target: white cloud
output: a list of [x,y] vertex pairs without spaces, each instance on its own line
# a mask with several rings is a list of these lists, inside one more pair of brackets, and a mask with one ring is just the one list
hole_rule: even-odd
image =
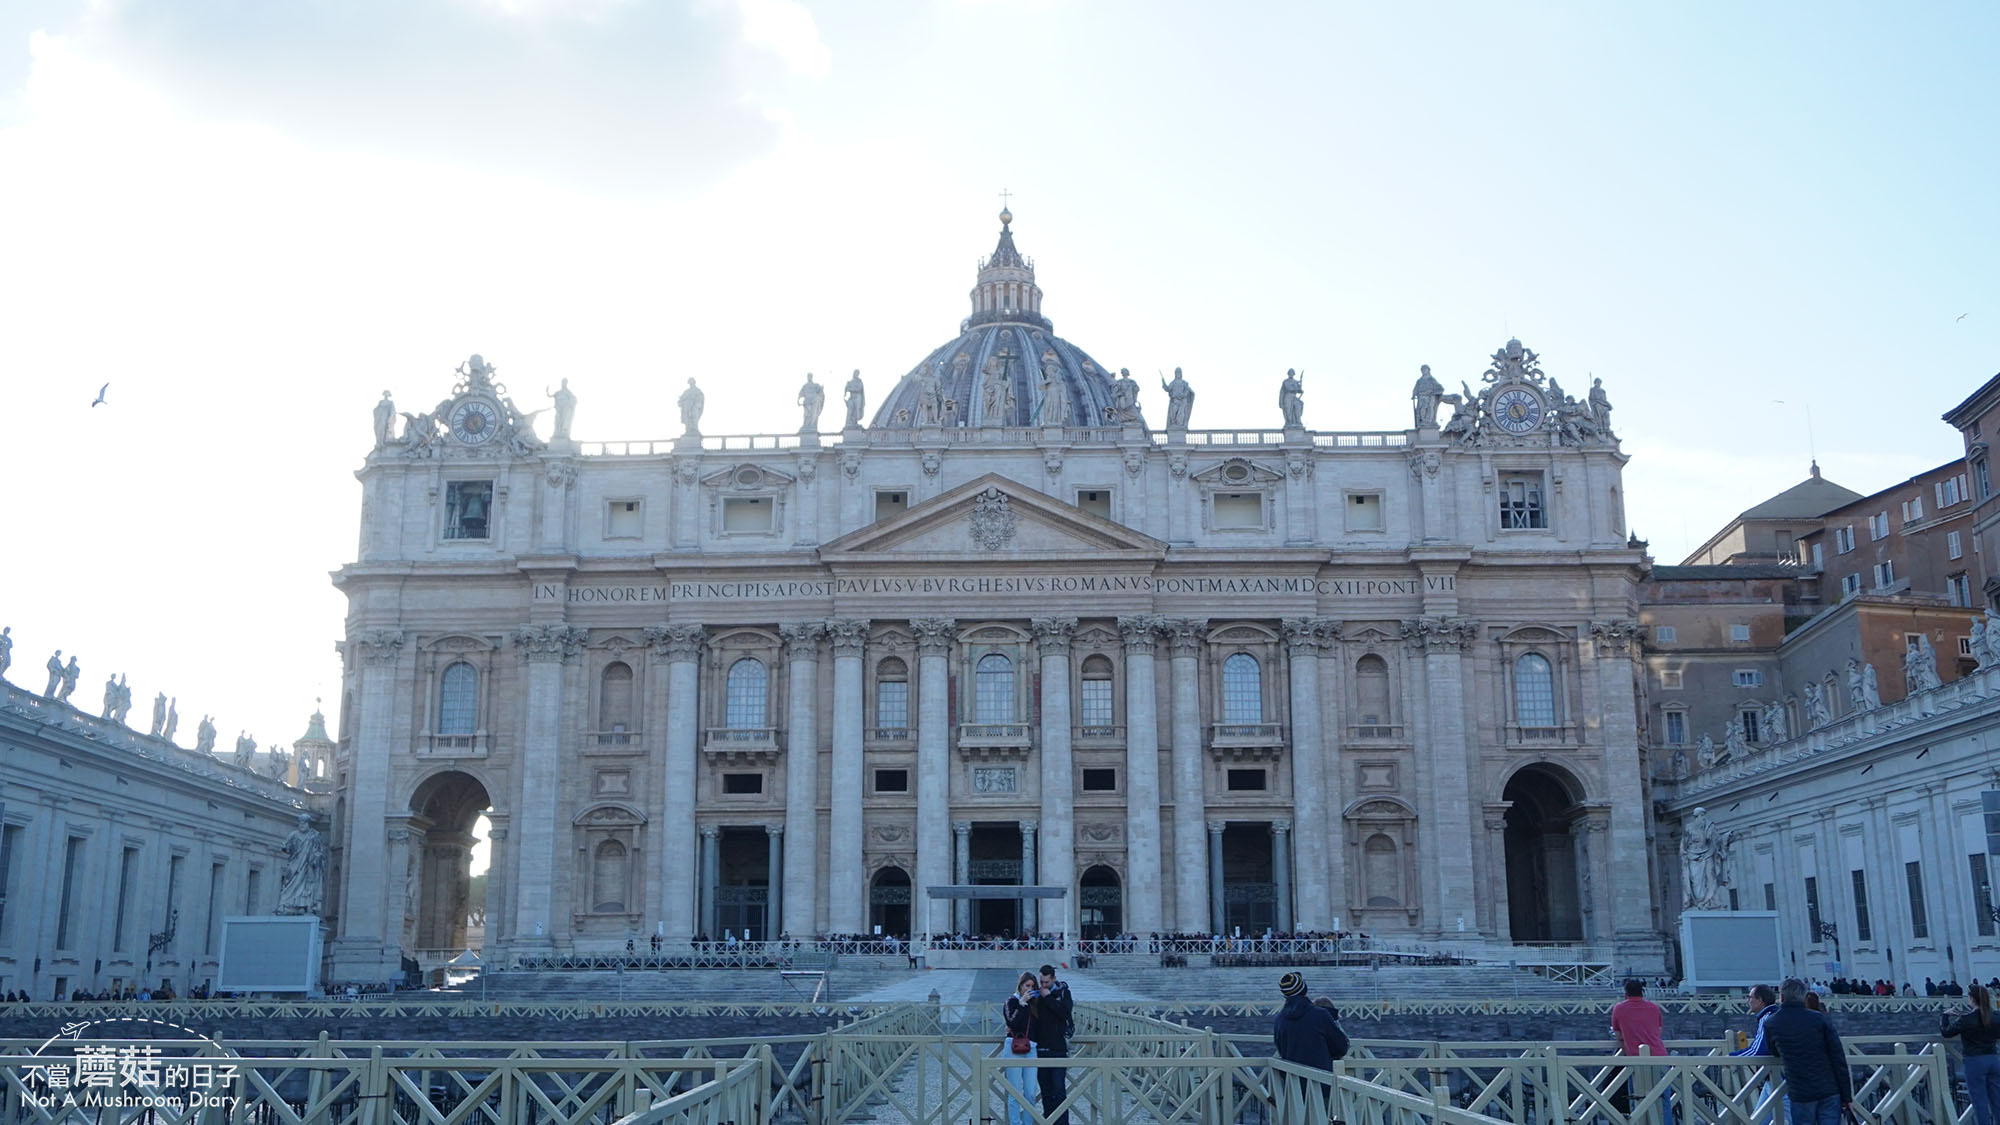
[[753,46],[766,49],[777,55],[793,72],[813,78],[826,78],[831,71],[831,52],[820,39],[816,23],[810,11],[795,0],[738,0],[744,41]]

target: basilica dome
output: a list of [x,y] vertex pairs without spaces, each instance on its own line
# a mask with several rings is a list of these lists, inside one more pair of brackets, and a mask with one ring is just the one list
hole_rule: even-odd
[[[1002,228],[994,253],[981,263],[971,296],[972,310],[957,337],[933,351],[907,373],[880,405],[871,426],[878,429],[906,429],[930,425],[968,427],[1025,427],[1055,424],[1082,427],[1114,425],[1112,380],[1106,370],[1080,348],[1054,335],[1051,322],[1041,314],[1042,291],[1036,283],[1033,263],[1017,251],[1011,233],[1011,212],[1001,211]],[[1045,393],[1052,375],[1060,394]]]

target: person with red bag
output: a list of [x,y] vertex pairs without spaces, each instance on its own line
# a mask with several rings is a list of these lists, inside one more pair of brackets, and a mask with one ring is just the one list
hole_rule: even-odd
[[[1033,972],[1023,972],[1018,979],[1016,993],[1009,996],[1003,1007],[1005,1033],[1000,1050],[1001,1057],[1011,1060],[1037,1057],[1034,1034],[1034,1012],[1029,1000],[1037,990],[1038,979]],[[1030,1083],[1035,1081],[1034,1068],[1007,1065],[1003,1070],[1004,1081],[1013,1088],[1004,1094],[1009,1125],[1031,1125],[1032,1117],[1027,1101]]]

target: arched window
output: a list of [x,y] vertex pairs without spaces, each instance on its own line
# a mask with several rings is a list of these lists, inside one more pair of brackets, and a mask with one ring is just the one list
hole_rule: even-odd
[[889,657],[879,662],[876,671],[876,714],[875,724],[878,729],[907,730],[910,725],[909,712],[909,688],[907,666],[901,658]]
[[477,702],[478,674],[471,664],[459,661],[447,666],[441,679],[438,728],[437,733],[447,735],[473,735],[477,728]]
[[1390,693],[1389,670],[1383,657],[1373,654],[1361,656],[1356,665],[1357,725],[1372,727],[1393,725]]
[[1227,657],[1223,665],[1222,721],[1226,723],[1259,723],[1263,721],[1263,706],[1261,686],[1261,667],[1254,656],[1240,652]]
[[598,846],[594,854],[592,885],[593,911],[601,913],[624,912],[629,865],[627,848],[618,840],[604,840]]
[[1114,722],[1113,669],[1111,661],[1103,655],[1092,655],[1084,660],[1081,670],[1081,689],[1078,714],[1080,726],[1088,733],[1100,732],[1109,735]]
[[1549,727],[1557,725],[1557,719],[1552,668],[1548,660],[1537,653],[1527,653],[1518,658],[1515,664],[1515,699],[1517,723],[1525,727]]
[[727,672],[725,690],[725,726],[730,729],[761,729],[767,725],[768,671],[758,659],[745,657],[734,662]]
[[1015,696],[1015,682],[1012,663],[1007,656],[997,653],[989,653],[978,660],[975,671],[975,722],[982,724],[1011,723],[1016,721]]
[[599,722],[601,731],[622,735],[632,729],[633,690],[634,675],[630,666],[622,662],[613,662],[604,668],[601,679]]

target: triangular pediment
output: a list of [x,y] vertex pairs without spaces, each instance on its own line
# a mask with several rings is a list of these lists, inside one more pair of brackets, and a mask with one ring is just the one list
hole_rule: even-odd
[[847,534],[823,546],[820,553],[825,562],[862,561],[878,555],[960,556],[969,560],[1004,558],[1066,558],[1082,553],[1123,555],[1128,558],[1165,558],[1166,543],[1090,513],[994,472],[990,473],[915,506],[891,518]]

